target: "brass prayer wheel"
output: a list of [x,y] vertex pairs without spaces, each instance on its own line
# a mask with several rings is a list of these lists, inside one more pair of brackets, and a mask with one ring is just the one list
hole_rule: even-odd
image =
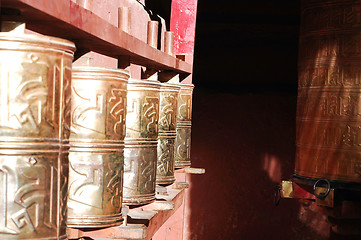
[[299,64],[299,83],[297,121],[297,149],[295,171],[298,177],[315,178],[324,178],[332,181],[355,182],[361,183],[361,52],[361,24],[360,17],[361,1],[317,1],[303,1],[301,24]]
[[71,131],[70,139],[69,172],[68,226],[82,228],[104,227],[118,225],[122,220],[121,208],[122,200],[124,152],[127,82],[130,74],[123,70],[89,67],[74,67],[72,77]]
[[17,33],[8,33],[0,32],[0,139],[0,204],[0,239],[66,239],[66,215],[68,164],[68,144],[70,120],[68,107],[70,99],[71,74],[72,62],[75,46],[72,42],[57,38]]
[[160,83],[152,80],[142,80],[130,79],[128,83],[127,104],[126,127],[126,131],[124,155],[124,172],[123,203],[130,205],[139,205],[149,203],[155,199],[155,192],[157,157],[157,149],[158,127],[160,95]]
[[190,151],[191,143],[192,107],[192,97],[194,85],[192,84],[184,84],[180,83],[181,88],[179,94],[178,103],[177,125],[176,130],[175,155],[175,167],[178,168],[187,167],[191,166]]
[[175,181],[174,172],[175,167],[174,162],[174,151],[176,135],[176,126],[178,102],[178,98],[180,87],[178,84],[162,83],[161,86],[160,98],[159,119],[158,147],[157,173],[156,178],[156,183],[160,185],[171,185]]

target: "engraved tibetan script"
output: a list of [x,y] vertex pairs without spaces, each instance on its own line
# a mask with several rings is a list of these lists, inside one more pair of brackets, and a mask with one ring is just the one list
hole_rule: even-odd
[[94,119],[100,119],[104,118],[104,114],[106,107],[105,94],[101,93],[91,94],[84,90],[80,92],[74,87],[73,87],[75,106],[72,112],[72,124],[71,128],[73,133],[78,133],[82,130],[79,129],[85,129],[102,134],[105,134],[105,124],[96,124]]
[[51,166],[49,168],[43,165],[34,157],[15,157],[22,161],[26,159],[26,163],[20,165],[15,169],[10,166],[3,164],[0,167],[0,183],[1,187],[0,194],[0,233],[11,234],[19,234],[24,231],[36,231],[36,229],[51,229],[53,230],[57,228],[57,200],[59,196],[57,196],[57,180],[56,182],[57,171],[55,167]]
[[[70,175],[69,184],[69,199],[89,206],[101,209],[103,206],[103,199],[98,197],[99,193],[103,192],[103,168],[101,163],[79,162],[74,161],[70,161],[70,168],[69,177]],[[78,155],[74,157],[79,157]]]
[[190,159],[190,153],[191,137],[190,133],[191,129],[189,128],[178,127],[177,130],[176,150],[176,155],[177,161],[185,161]]
[[11,63],[14,65],[10,67],[3,63],[0,67],[1,80],[0,97],[0,111],[1,109],[0,124],[0,128],[19,129],[26,129],[32,131],[39,131],[39,126],[45,119],[51,125],[56,119],[57,114],[54,109],[56,104],[55,94],[48,94],[55,91],[55,83],[59,74],[55,74],[59,69],[55,66],[54,66],[52,79],[48,78],[50,72],[47,64],[39,60],[39,57],[34,54],[28,54],[27,59],[22,62],[21,67],[13,68],[19,63]]
[[299,100],[298,116],[304,118],[313,118],[322,117],[323,119],[327,118],[343,117],[348,119],[350,118],[361,117],[361,97],[358,93],[344,92],[341,95],[341,92],[327,92],[309,91],[307,95],[305,91],[304,93],[300,93]]
[[191,120],[191,95],[187,94],[180,94],[179,101],[180,99],[180,103],[178,111],[178,119],[182,121],[187,121]]
[[143,105],[143,115],[142,117],[143,121],[142,121],[145,128],[144,131],[145,134],[157,134],[158,130],[158,116],[159,102],[159,98],[157,97],[145,97],[145,102]]
[[162,130],[170,130],[175,128],[174,117],[174,112],[175,98],[173,95],[169,94],[165,96],[163,96],[163,98],[164,104],[162,104],[160,112],[159,129]]
[[304,14],[304,24],[302,24],[302,29],[305,31],[321,30],[320,29],[324,30],[328,29],[333,30],[336,28],[354,27],[359,28],[361,24],[361,5],[355,2],[355,3],[348,5],[339,6],[332,4],[328,5],[325,1],[320,6],[307,9]]
[[173,153],[172,149],[174,148],[174,142],[166,139],[159,139],[158,144],[158,156],[157,169],[158,173],[164,176],[166,176],[173,173],[173,159],[172,157]]
[[107,169],[105,169],[106,189],[108,190],[108,194],[107,195],[110,199],[110,201],[111,205],[115,208],[120,208],[122,203],[122,185],[123,187],[122,178],[123,174],[122,173],[122,169],[120,161],[118,160],[119,156],[117,155],[113,155],[115,156],[110,156],[109,162],[107,165]]
[[[346,124],[347,125],[331,124],[321,124],[315,125],[315,123],[305,121],[300,123],[301,124],[300,133],[305,133],[300,135],[298,142],[299,145],[308,146],[319,146],[335,148],[337,147],[350,148],[357,148],[357,149],[361,147],[361,127],[356,125],[352,125]],[[312,135],[308,134],[312,132]]]
[[125,133],[125,111],[124,111],[126,99],[126,91],[121,89],[112,89],[111,92],[111,96],[109,100],[110,108],[110,114],[116,121],[113,128],[114,132],[114,133],[122,135]]
[[[140,179],[140,184],[138,185],[144,189],[144,193],[151,193],[154,191],[155,187],[155,182],[156,172],[155,163],[156,162],[151,159],[156,159],[156,156],[153,156],[153,158],[148,157],[144,157],[140,159],[139,158],[140,164],[140,169],[141,173],[139,177]],[[148,154],[154,153],[157,154],[155,153],[157,152],[149,150],[152,152]]]

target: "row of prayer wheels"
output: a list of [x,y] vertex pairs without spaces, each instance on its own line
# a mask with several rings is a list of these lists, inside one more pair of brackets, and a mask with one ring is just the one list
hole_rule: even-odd
[[72,67],[72,63],[75,46],[72,42],[57,38],[36,35],[0,32],[0,186],[0,239],[66,239],[66,227],[92,228],[119,225],[122,220],[121,208],[122,204],[137,205],[149,203],[155,199],[155,185],[170,185],[175,181],[174,174],[175,167],[190,166],[191,107],[193,84],[161,83],[157,81],[131,79],[129,73],[125,70],[90,67]]

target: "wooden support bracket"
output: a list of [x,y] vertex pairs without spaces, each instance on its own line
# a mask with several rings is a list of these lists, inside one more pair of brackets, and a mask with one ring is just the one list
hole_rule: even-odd
[[181,173],[196,174],[205,174],[205,169],[203,168],[181,168],[183,169],[178,169],[174,171],[177,173]]
[[184,189],[189,188],[189,183],[187,182],[176,182],[172,185],[173,189]]
[[168,195],[157,195],[157,200],[150,204],[130,209],[127,218],[127,224],[118,226],[99,229],[82,229],[68,228],[67,231],[69,239],[77,239],[87,237],[97,240],[104,239],[102,240],[113,239],[140,239],[149,240],[164,222],[182,205],[184,196],[184,190],[180,190],[168,188]]

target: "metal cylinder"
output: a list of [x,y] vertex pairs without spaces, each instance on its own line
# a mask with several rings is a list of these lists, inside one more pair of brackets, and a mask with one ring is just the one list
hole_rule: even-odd
[[82,7],[86,9],[91,11],[93,8],[93,0],[76,0],[76,3]]
[[104,227],[118,225],[122,220],[121,208],[122,204],[123,165],[126,107],[127,82],[130,74],[123,70],[89,67],[74,67],[72,77],[71,133],[70,138],[69,173],[68,226],[73,227],[86,228]]
[[174,33],[170,31],[166,31],[165,33],[164,31],[164,52],[172,56],[174,56]]
[[158,130],[160,87],[160,82],[149,80],[140,80],[130,79],[128,84],[127,105],[126,128],[126,132],[124,156],[124,172],[123,203],[130,205],[139,205],[149,203],[155,199],[155,187],[157,159],[157,146]]
[[21,34],[0,33],[0,156],[0,239],[66,239],[66,214],[68,163],[68,149],[69,127],[70,123],[69,112],[72,61],[75,48],[74,44],[68,41],[52,37]]
[[156,179],[156,183],[160,185],[171,185],[175,181],[174,172],[175,167],[174,162],[174,150],[176,135],[176,126],[178,102],[178,98],[180,87],[178,84],[162,83],[161,86],[160,98],[159,119],[158,149],[157,172]]
[[131,20],[131,15],[130,8],[128,7],[119,7],[118,10],[118,28],[122,29],[121,30],[130,34]]
[[147,30],[147,44],[154,48],[157,48],[158,44],[158,31],[159,25],[158,21],[148,21]]
[[361,61],[361,24],[360,17],[361,1],[319,1],[303,1],[300,41],[299,68],[299,83],[297,121],[297,148],[295,172],[299,176],[311,178],[325,178],[331,180],[350,182],[361,182]]
[[192,107],[192,99],[194,84],[179,84],[181,87],[179,94],[178,101],[178,105],[177,124],[176,131],[177,137],[176,135],[175,150],[175,167],[178,168],[188,167],[191,165],[190,152],[191,143]]

